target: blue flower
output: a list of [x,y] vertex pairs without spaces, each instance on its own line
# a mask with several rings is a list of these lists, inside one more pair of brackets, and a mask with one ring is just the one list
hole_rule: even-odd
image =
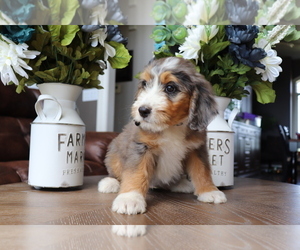
[[154,46],[155,50],[159,50],[161,48],[166,44],[165,41],[160,42],[162,43],[155,43]]
[[229,47],[229,51],[231,55],[232,55],[235,62],[239,62],[252,68],[258,67],[262,69],[265,69],[265,65],[261,64],[259,60],[265,58],[267,54],[266,53],[263,49],[259,48],[253,48],[251,49],[246,46],[246,44],[236,45],[238,44],[230,44]]
[[255,41],[255,39],[258,35],[259,30],[257,26],[253,25],[226,25],[225,28],[226,34],[230,42],[236,44],[247,44],[247,46],[252,47]]
[[7,15],[14,21],[17,23],[23,23],[27,21],[31,18],[35,8],[36,8],[34,4],[32,4],[32,0],[3,0],[2,7],[1,5],[1,10]]
[[30,40],[32,36],[35,31],[35,29],[28,25],[5,25],[1,31],[1,35],[2,34],[11,40],[17,43],[24,43]]
[[126,46],[128,42],[128,39],[123,37],[120,31],[119,30],[117,25],[107,25],[107,36],[106,41],[113,41],[124,44]]
[[119,23],[125,24],[127,23],[127,19],[123,14],[119,6],[118,5],[118,1],[113,1],[109,0],[111,1],[107,1],[107,15],[106,19],[109,20],[113,20]]
[[253,44],[255,43],[255,39],[258,35],[259,30],[257,26],[251,25],[229,25],[225,27],[225,29],[228,39],[231,43],[229,46],[229,52],[232,56],[235,63],[239,62],[253,68],[257,67],[265,69],[265,67],[262,63],[258,62],[267,55],[263,49],[259,48],[253,48]]
[[225,3],[226,7],[226,11],[228,18],[232,24],[252,24],[255,22],[255,18],[257,15],[259,7],[259,5],[257,1],[249,0],[226,0]]

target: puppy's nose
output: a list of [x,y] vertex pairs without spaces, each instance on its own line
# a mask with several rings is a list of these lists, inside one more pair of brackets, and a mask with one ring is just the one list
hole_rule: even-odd
[[151,108],[145,106],[141,106],[141,108],[140,106],[138,110],[140,115],[140,116],[144,118],[148,117],[148,116],[151,112]]

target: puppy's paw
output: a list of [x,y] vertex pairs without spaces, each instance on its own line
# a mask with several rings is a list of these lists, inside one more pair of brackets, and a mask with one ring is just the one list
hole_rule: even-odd
[[135,215],[133,214],[144,213],[146,210],[146,203],[144,198],[143,195],[138,192],[134,191],[130,191],[132,192],[123,193],[119,194],[115,199],[112,206],[112,210],[115,212],[122,214]]
[[135,237],[142,236],[146,234],[146,225],[113,225],[112,228],[112,232],[117,235],[131,238],[129,237]]
[[105,177],[105,178],[99,181],[98,186],[98,191],[102,193],[117,193],[119,191],[120,185],[119,181],[117,179],[110,177]]
[[226,197],[224,193],[220,191],[210,191],[212,192],[207,192],[199,195],[198,198],[198,200],[203,202],[210,203],[225,203],[227,201]]

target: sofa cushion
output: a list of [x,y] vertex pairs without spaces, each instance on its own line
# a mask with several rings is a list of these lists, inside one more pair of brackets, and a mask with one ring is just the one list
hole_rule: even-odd
[[0,157],[0,162],[3,161],[29,160],[29,144],[30,124],[32,119],[23,118],[19,118],[0,116]]

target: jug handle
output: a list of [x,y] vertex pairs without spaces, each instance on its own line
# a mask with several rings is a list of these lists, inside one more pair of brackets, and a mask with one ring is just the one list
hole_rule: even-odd
[[57,107],[58,107],[56,116],[54,117],[54,121],[58,122],[60,119],[62,115],[62,108],[60,104],[57,100],[57,99],[53,97],[50,95],[40,95],[38,98],[37,102],[35,104],[35,109],[37,114],[40,118],[40,119],[45,121],[47,118],[44,112],[43,113],[42,104],[44,101],[45,100],[49,100],[53,101],[57,103]]
[[234,108],[231,112],[231,113],[228,120],[228,124],[230,128],[232,128],[232,124],[236,116],[239,112],[240,110],[236,108]]

